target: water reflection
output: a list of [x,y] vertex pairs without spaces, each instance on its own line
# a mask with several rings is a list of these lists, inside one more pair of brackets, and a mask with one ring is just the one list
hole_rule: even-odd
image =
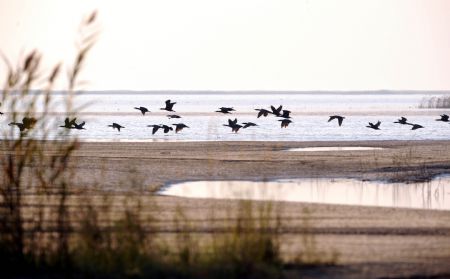
[[163,190],[159,194],[174,196],[196,198],[239,199],[286,201],[295,202],[304,202],[337,204],[415,208],[428,209],[450,210],[450,176],[443,176],[426,183],[414,183],[410,184],[396,183],[370,182],[351,179],[308,179],[280,180],[264,182],[244,181],[198,181],[173,184]]
[[321,151],[356,151],[375,150],[380,150],[384,148],[374,147],[306,147],[304,148],[293,148],[285,150],[287,151],[308,152]]

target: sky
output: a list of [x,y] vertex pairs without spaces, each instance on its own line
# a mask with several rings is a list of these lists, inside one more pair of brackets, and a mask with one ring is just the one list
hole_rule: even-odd
[[[43,53],[46,70],[59,61],[67,68],[73,60],[78,28],[82,19],[92,11],[97,10],[100,36],[87,61],[82,78],[88,82],[84,89],[91,90],[381,90],[450,90],[450,1],[442,0],[267,0],[177,0],[144,1],[86,0],[71,1],[49,0],[0,0],[0,50],[13,61],[17,61],[29,51],[37,49]],[[4,83],[5,65],[0,63],[0,83]],[[57,85],[63,90],[66,83],[62,81]]]

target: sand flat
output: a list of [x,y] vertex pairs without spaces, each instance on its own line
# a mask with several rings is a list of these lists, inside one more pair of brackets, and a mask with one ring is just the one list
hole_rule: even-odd
[[[182,208],[192,225],[191,229],[201,237],[210,231],[226,232],[226,220],[231,212],[239,206],[239,201],[177,198],[151,195],[151,191],[169,181],[208,180],[214,179],[251,180],[304,177],[349,177],[363,179],[423,179],[450,172],[450,141],[372,141],[368,142],[230,142],[110,143],[82,143],[72,158],[72,167],[75,172],[74,184],[108,193],[125,192],[139,193],[147,207],[143,213],[156,215],[163,237],[171,238],[176,229],[172,222],[178,208]],[[305,219],[310,223],[308,231],[314,234],[318,248],[325,251],[337,251],[339,255],[339,266],[330,268],[334,277],[367,278],[391,275],[402,276],[419,275],[450,274],[450,211],[440,211],[314,204],[290,202],[275,202],[276,207],[282,219],[283,227],[281,248],[287,256],[295,254],[301,246]],[[289,148],[314,147],[320,146],[361,146],[380,147],[382,150],[310,152],[306,153],[283,151]],[[48,154],[54,152],[52,144],[48,144]],[[214,212],[214,222],[210,222],[212,208]],[[10,151],[1,149],[4,154]]]

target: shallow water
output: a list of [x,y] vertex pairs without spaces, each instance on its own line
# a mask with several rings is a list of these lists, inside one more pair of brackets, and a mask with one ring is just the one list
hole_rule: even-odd
[[[253,141],[322,141],[369,140],[441,140],[450,139],[450,124],[434,121],[439,115],[450,111],[422,109],[418,108],[422,98],[433,95],[421,94],[411,94],[398,92],[390,93],[367,94],[329,93],[325,94],[311,93],[302,93],[290,94],[263,92],[254,94],[221,92],[203,93],[177,93],[165,92],[159,93],[105,92],[100,94],[96,93],[85,93],[76,98],[76,106],[88,104],[77,116],[78,122],[86,121],[86,130],[71,130],[69,136],[75,136],[84,141]],[[272,116],[257,118],[256,108],[268,108],[271,106],[283,105],[283,109],[291,110],[292,122],[288,128],[280,128],[279,118]],[[173,133],[164,134],[159,130],[154,136],[146,125],[157,124],[171,125],[175,123],[183,123],[191,127],[177,134]],[[52,132],[54,137],[62,128],[57,128],[64,122],[62,94],[55,94],[54,120]],[[229,118],[237,118],[239,123],[250,121],[259,125],[241,130],[236,134],[231,132],[230,128],[223,126]],[[7,103],[2,105],[2,110],[5,114],[0,119],[0,132],[4,132],[11,128],[7,124],[11,121]],[[410,126],[393,124],[401,116],[406,116],[411,122],[423,125],[426,128],[412,131]],[[170,113],[160,110],[167,98],[178,103],[174,106],[176,113]],[[346,117],[341,128],[334,122],[328,122],[328,115],[341,114]],[[231,106],[237,109],[235,113],[228,115],[213,112],[223,106]],[[368,122],[373,122],[382,121],[379,131],[366,128]],[[133,107],[146,106],[151,112],[143,116]],[[116,122],[125,127],[120,133],[107,125]],[[167,119],[166,114],[180,114],[182,119]]]
[[335,204],[369,206],[446,210],[450,210],[450,176],[443,176],[426,183],[414,183],[408,184],[361,181],[353,179],[327,179],[323,178],[315,179],[278,180],[265,182],[243,181],[196,181],[171,184],[159,193],[165,195],[192,198],[237,199],[262,200]]
[[381,150],[384,148],[374,147],[335,147],[329,146],[331,147],[313,147],[297,148],[293,148],[285,150],[285,151],[304,152],[315,152],[340,151],[358,151],[377,150]]

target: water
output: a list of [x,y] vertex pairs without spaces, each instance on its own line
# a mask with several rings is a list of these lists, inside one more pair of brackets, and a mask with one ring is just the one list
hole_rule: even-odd
[[298,148],[294,148],[288,149],[285,151],[304,152],[319,152],[338,151],[359,151],[376,150],[380,150],[384,148],[372,147],[335,147],[329,146],[331,147],[314,147]]
[[[450,124],[434,121],[439,115],[450,111],[418,109],[420,102],[427,94],[392,93],[352,94],[325,93],[317,94],[300,93],[294,94],[265,92],[252,94],[223,92],[207,93],[161,93],[106,92],[102,93],[86,93],[76,98],[76,105],[89,104],[83,111],[77,114],[79,121],[86,121],[86,130],[78,131],[74,129],[71,133],[86,141],[212,141],[220,140],[231,141],[251,140],[262,141],[318,141],[369,140],[441,140],[450,138]],[[255,108],[269,108],[271,105],[283,105],[284,108],[292,111],[293,122],[285,129],[281,129],[279,119],[271,115],[257,119]],[[184,123],[190,127],[178,134],[172,133],[165,135],[160,131],[153,136],[147,125],[156,124]],[[238,118],[239,123],[249,121],[256,123],[260,126],[240,130],[238,134],[231,133],[231,129],[223,126],[229,118]],[[183,118],[168,120],[166,112],[160,110],[167,98],[177,102],[174,108]],[[405,116],[412,122],[421,124],[427,128],[413,131],[407,126],[392,123],[400,116]],[[59,105],[54,108],[55,118],[55,126],[63,124],[64,119],[63,106]],[[330,114],[342,114],[346,116],[342,127],[338,127],[336,122],[327,123]],[[232,106],[238,111],[230,116],[213,112],[222,106]],[[373,122],[382,121],[380,132],[366,128],[368,121]],[[116,122],[126,127],[120,133],[106,125]],[[151,112],[143,117],[139,111],[133,108],[137,106],[146,106]],[[7,125],[10,121],[7,112],[1,119],[3,129],[10,129]],[[62,95],[56,93],[54,98],[62,100]],[[4,104],[1,109],[6,113],[8,105]]]
[[159,193],[164,195],[191,198],[239,199],[318,203],[333,204],[406,208],[445,210],[450,210],[450,176],[443,176],[426,183],[414,183],[410,184],[396,183],[372,182],[349,179],[310,179],[278,180],[265,182],[243,181],[197,181],[172,184]]

